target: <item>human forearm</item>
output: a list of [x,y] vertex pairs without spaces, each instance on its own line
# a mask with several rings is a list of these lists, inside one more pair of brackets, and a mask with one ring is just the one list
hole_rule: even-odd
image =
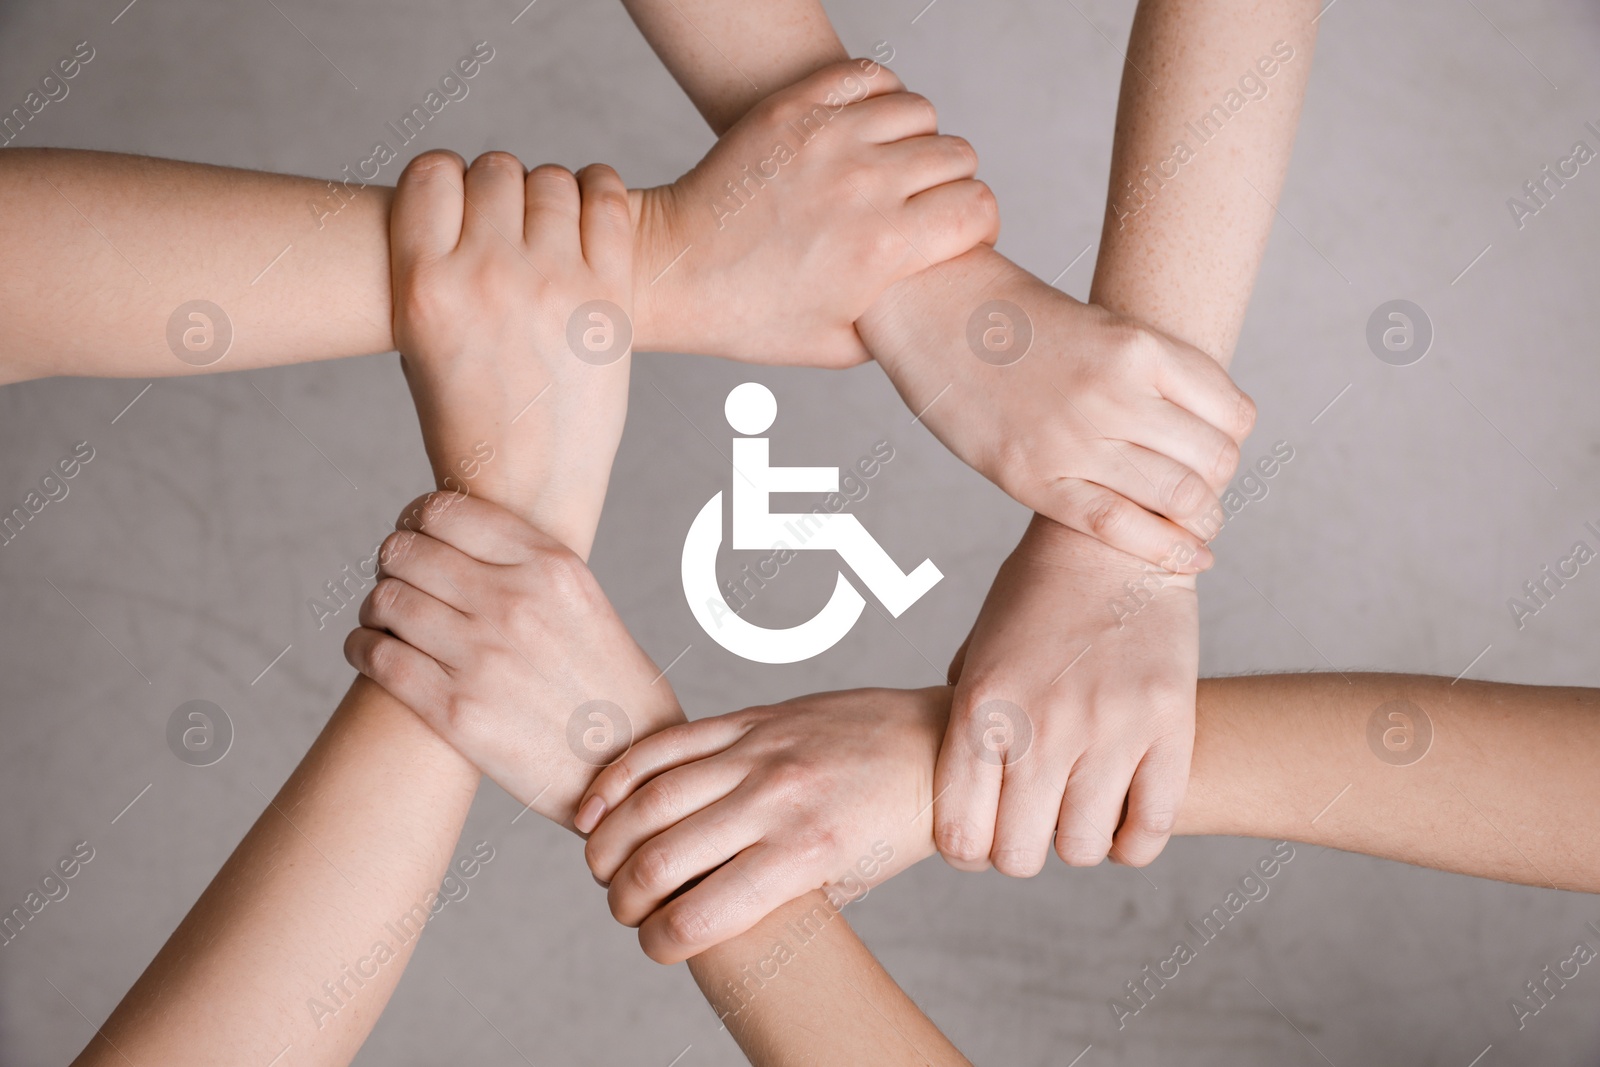
[[359,677],[312,748],[162,949],[76,1062],[82,1065],[267,1063],[291,1045],[297,1065],[347,1064],[371,1029],[405,966],[443,878],[478,780],[478,772],[379,687]]
[[1131,32],[1118,109],[1107,209],[1090,300],[1191,343],[1228,365],[1275,215],[1275,206],[1285,177],[1312,60],[1318,5],[1314,0],[1253,0],[1242,9],[1234,0],[1141,0]]
[[[19,148],[0,153],[0,199],[16,208],[0,217],[0,382],[60,374],[82,376],[163,376],[240,369],[384,351],[392,348],[387,229],[391,189],[326,181],[110,153]],[[169,327],[180,305],[203,299],[221,308],[228,321],[210,323],[177,316],[176,349],[169,343]]]
[[623,0],[624,7],[659,57],[717,135],[721,135],[762,98],[847,55],[818,0],[789,0],[755,5],[718,0]]
[[1200,685],[1195,754],[1189,795],[1176,832],[1284,838],[1495,879],[1600,893],[1600,861],[1592,848],[1600,791],[1594,767],[1600,758],[1600,690],[1459,681],[1427,676],[1371,674],[1317,674],[1204,680]]
[[813,892],[777,909],[745,934],[690,959],[688,967],[707,999],[754,1067],[775,1067],[780,1064],[868,1063],[888,1067],[965,1064],[969,1063],[916,1006],[854,934],[841,913],[823,892]]

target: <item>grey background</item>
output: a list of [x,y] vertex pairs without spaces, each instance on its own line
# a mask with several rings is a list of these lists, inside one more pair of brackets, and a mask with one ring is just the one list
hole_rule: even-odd
[[[1218,569],[1202,581],[1204,673],[1359,667],[1594,685],[1600,578],[1586,572],[1519,633],[1504,602],[1598,519],[1593,237],[1600,218],[1600,164],[1591,165],[1519,233],[1504,202],[1600,119],[1600,15],[1579,0],[1523,5],[1497,0],[1340,1],[1326,13],[1297,153],[1234,370],[1262,411],[1246,460],[1286,438],[1297,456],[1223,536]],[[97,849],[85,871],[0,956],[0,1062],[67,1061],[136,977],[319,730],[350,677],[339,650],[347,616],[318,632],[304,601],[345,564],[360,561],[428,473],[393,355],[272,371],[159,382],[113,425],[144,381],[41,381],[0,390],[0,504],[11,507],[79,439],[92,442],[97,457],[0,557],[0,906],[9,910],[80,839]],[[1600,976],[1589,969],[1519,1034],[1506,1003],[1541,966],[1566,956],[1600,908],[1592,898],[1491,884],[1303,847],[1271,891],[1119,1035],[1106,1003],[1267,849],[1262,841],[1177,841],[1150,870],[1050,868],[1032,881],[957,875],[934,860],[873,893],[851,916],[869,944],[937,1023],[978,1063],[1080,1064],[1442,1064],[1557,1064],[1593,1063],[1600,1051]],[[1026,517],[913,424],[879,370],[751,372],[730,364],[653,355],[639,360],[631,416],[593,564],[624,617],[660,664],[693,645],[669,675],[693,716],[837,686],[934,683]],[[669,181],[701,156],[711,138],[615,3],[541,0],[512,26],[520,0],[214,4],[177,0],[26,2],[0,6],[0,103],[8,108],[79,39],[99,55],[17,143],[112,149],[330,177],[479,39],[497,58],[414,147],[505,148],[532,160],[613,162],[634,185]],[[702,1065],[740,1062],[683,971],[647,963],[582,869],[576,842],[487,785],[463,841],[490,840],[499,855],[431,930],[360,1063],[521,1062],[587,1064]],[[1098,237],[1114,104],[1131,1],[940,0],[878,0],[832,6],[854,52],[888,40],[898,73],[939,103],[944,127],[975,142],[1008,224],[1001,249],[1048,280]],[[699,634],[677,588],[677,553],[692,513],[727,479],[714,440],[726,389],[752,377],[780,395],[775,458],[847,464],[885,438],[898,452],[856,510],[901,561],[932,557],[949,577],[893,628],[874,611],[830,654],[785,670],[738,662]],[[1408,369],[1385,366],[1364,345],[1368,313],[1394,297],[1421,303],[1437,330],[1432,353]],[[238,732],[227,759],[207,769],[180,764],[163,741],[168,714],[190,698],[222,704]],[[800,617],[814,607],[826,566],[792,573],[764,611]],[[1058,283],[1085,296],[1092,252]]]

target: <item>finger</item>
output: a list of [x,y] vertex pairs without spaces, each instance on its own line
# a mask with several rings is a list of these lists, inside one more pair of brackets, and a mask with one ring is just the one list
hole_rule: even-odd
[[1235,440],[1200,417],[1166,400],[1157,400],[1150,406],[1142,406],[1127,426],[1108,427],[1108,432],[1122,437],[1130,442],[1164,455],[1198,473],[1218,493],[1233,476],[1239,462],[1240,450]]
[[617,870],[608,888],[608,902],[612,915],[624,925],[637,926],[688,882],[717,869],[761,838],[764,820],[747,793],[735,795],[695,814],[643,843]]
[[726,749],[746,733],[751,725],[747,716],[723,715],[675,725],[636,742],[618,759],[603,769],[590,785],[579,805],[575,826],[582,833],[591,833],[608,811],[615,811],[639,787],[661,773],[708,757]]
[[997,202],[987,184],[975,179],[965,179],[946,183],[916,194],[905,202],[900,228],[916,246],[915,269],[921,271],[931,262],[939,263],[963,254],[980,244],[993,244],[999,234],[999,215]]
[[1170,838],[1188,781],[1192,745],[1176,741],[1152,746],[1145,754],[1134,774],[1128,793],[1126,811],[1121,825],[1116,832],[1111,857],[1113,861],[1133,866],[1145,866],[1158,856]]
[[639,937],[642,949],[656,962],[667,964],[679,962],[748,931],[775,909],[821,885],[803,866],[793,863],[789,849],[765,840],[747,848],[685,892],[656,909],[641,923]]
[[1178,573],[1196,573],[1213,565],[1214,557],[1198,535],[1146,510],[1120,494],[1096,483],[1074,478],[1064,478],[1050,485],[1035,507],[1054,521],[1093,537],[1158,569]]
[[397,578],[385,577],[378,581],[359,608],[359,620],[362,626],[391,633],[448,669],[460,664],[465,643],[464,629],[468,620],[460,611]]
[[461,157],[450,151],[435,150],[423,153],[409,163],[399,178],[390,216],[390,235],[397,269],[406,260],[425,256],[434,257],[445,255],[456,247],[461,237],[464,210],[463,187],[465,164]]
[[1254,402],[1231,379],[1224,368],[1203,351],[1179,341],[1171,340],[1169,358],[1158,362],[1156,385],[1164,397],[1215,427],[1241,444],[1254,427],[1256,412]]
[[1074,767],[1069,775],[1060,811],[1055,843],[1056,852],[1070,866],[1094,866],[1105,859],[1113,843],[1113,834],[1119,822],[1135,765],[1133,761],[1097,762],[1085,757]]
[[906,198],[947,183],[973,178],[977,172],[978,162],[976,153],[965,139],[945,134],[912,137],[884,147],[878,150],[889,164],[891,173]]
[[463,244],[486,246],[492,243],[517,242],[523,232],[523,165],[515,156],[505,152],[491,151],[480,155],[467,170],[465,177],[465,197],[467,204],[463,225]]
[[347,636],[344,646],[345,658],[350,665],[414,711],[426,719],[437,709],[448,681],[445,671],[434,659],[392,635],[370,628],[357,628]]
[[537,259],[547,263],[575,265],[581,258],[580,233],[581,196],[577,178],[564,167],[545,163],[528,172],[525,183],[526,215],[525,227],[526,243]]
[[884,145],[934,134],[938,127],[937,113],[932,103],[920,94],[905,92],[895,92],[856,103],[839,114],[845,128],[855,138],[868,143]]
[[525,562],[539,549],[558,545],[555,540],[506,509],[480,498],[463,493],[436,491],[417,498],[402,511],[395,525],[396,529],[425,533],[484,563],[511,564]]
[[990,699],[975,704],[972,690],[957,686],[952,712],[936,765],[934,784],[934,837],[937,848],[949,864],[961,870],[976,871],[988,868],[1002,782],[1002,768],[1016,724],[1013,719],[1017,705]]
[[1071,759],[1052,764],[1039,753],[1031,751],[1006,766],[999,799],[994,843],[990,855],[995,869],[1010,877],[1031,877],[1042,871],[1050,854],[1067,780],[1058,768],[1071,766]]
[[585,845],[585,857],[592,874],[603,883],[611,883],[624,863],[648,841],[666,832],[688,817],[724,799],[745,780],[745,769],[735,761],[709,758],[669,770],[654,777],[641,786],[598,824]]
[[581,199],[579,227],[583,258],[593,270],[606,280],[631,278],[634,234],[626,186],[615,170],[605,164],[592,164],[576,173]]
[[1104,439],[1083,458],[1082,473],[1084,478],[1122,495],[1142,508],[1166,518],[1200,535],[1195,520],[1210,519],[1220,507],[1220,498],[1201,475],[1164,455],[1128,442]]
[[493,567],[473,559],[454,547],[425,534],[402,530],[389,535],[379,548],[379,575],[402,580],[463,613],[473,613],[474,590],[484,581],[484,570]]

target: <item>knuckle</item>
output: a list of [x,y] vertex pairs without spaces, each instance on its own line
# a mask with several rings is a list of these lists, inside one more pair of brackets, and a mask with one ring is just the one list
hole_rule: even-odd
[[379,554],[379,566],[384,567],[399,565],[409,556],[416,542],[417,534],[407,529],[389,534],[380,545]]
[[1056,838],[1056,850],[1061,859],[1070,866],[1095,866],[1105,859],[1110,843],[1091,831],[1079,828],[1072,828],[1061,831]]
[[970,168],[975,168],[978,163],[978,156],[976,150],[966,138],[956,135],[948,135],[946,142],[954,154]]
[[392,618],[398,614],[398,606],[402,583],[398,580],[391,577],[384,577],[379,580],[369,594],[369,600],[374,618]]
[[1040,849],[1008,848],[997,848],[991,856],[994,868],[1008,877],[1021,878],[1034,877],[1044,868],[1045,854]]
[[567,168],[558,164],[546,163],[535,167],[528,173],[529,180],[553,188],[569,188],[576,192],[578,183],[575,174]]
[[[984,181],[973,179],[972,184],[972,191],[973,201],[972,208],[973,214],[989,224],[999,219],[999,207],[997,198],[990,186]],[[974,164],[977,156],[974,152]]]
[[941,854],[950,859],[966,863],[978,863],[987,857],[987,845],[975,826],[965,821],[949,821],[940,824],[936,831],[936,842]]
[[432,149],[417,156],[408,165],[402,175],[402,181],[423,182],[438,180],[454,180],[459,176],[461,169],[461,159],[453,152],[442,149]]
[[519,158],[510,153],[502,150],[490,150],[479,155],[473,163],[473,167],[488,169],[513,171],[520,174],[524,168]]
[[652,841],[641,846],[634,858],[629,878],[634,887],[646,893],[664,893],[677,887],[674,878],[676,867],[675,857],[668,848]]
[[1134,825],[1142,832],[1160,839],[1170,835],[1175,826],[1176,814],[1172,808],[1163,805],[1140,810],[1135,817]]
[[678,821],[682,814],[682,793],[668,775],[653,780],[640,789],[637,795],[642,815],[653,824]]
[[1237,468],[1240,458],[1240,447],[1233,439],[1225,439],[1218,451],[1214,470],[1215,478],[1218,483],[1224,482],[1231,478]]
[[1234,435],[1237,440],[1241,441],[1248,437],[1255,427],[1258,412],[1256,404],[1250,396],[1240,391],[1236,415],[1235,431]]
[[660,917],[661,932],[668,941],[681,946],[694,946],[706,943],[714,934],[714,922],[706,911],[692,903],[677,902],[667,908]]
[[1085,505],[1084,522],[1091,534],[1102,540],[1113,538],[1126,528],[1129,519],[1128,506],[1121,498],[1110,492],[1097,492]]
[[1209,488],[1204,479],[1191,470],[1175,471],[1173,479],[1164,495],[1168,510],[1177,516],[1186,517],[1195,513],[1206,503],[1210,496]]

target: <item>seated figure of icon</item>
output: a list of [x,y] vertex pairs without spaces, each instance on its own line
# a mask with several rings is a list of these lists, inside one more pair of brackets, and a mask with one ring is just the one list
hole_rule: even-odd
[[942,574],[931,560],[925,559],[907,575],[853,514],[825,511],[793,513],[771,512],[769,496],[775,493],[831,493],[839,490],[839,467],[772,466],[769,460],[769,440],[763,436],[776,419],[777,403],[772,391],[757,383],[743,383],[731,391],[724,406],[729,425],[740,435],[732,440],[733,483],[731,500],[732,548],[736,550],[770,550],[781,542],[793,551],[830,550],[838,553],[893,616],[898,617],[941,580]]

